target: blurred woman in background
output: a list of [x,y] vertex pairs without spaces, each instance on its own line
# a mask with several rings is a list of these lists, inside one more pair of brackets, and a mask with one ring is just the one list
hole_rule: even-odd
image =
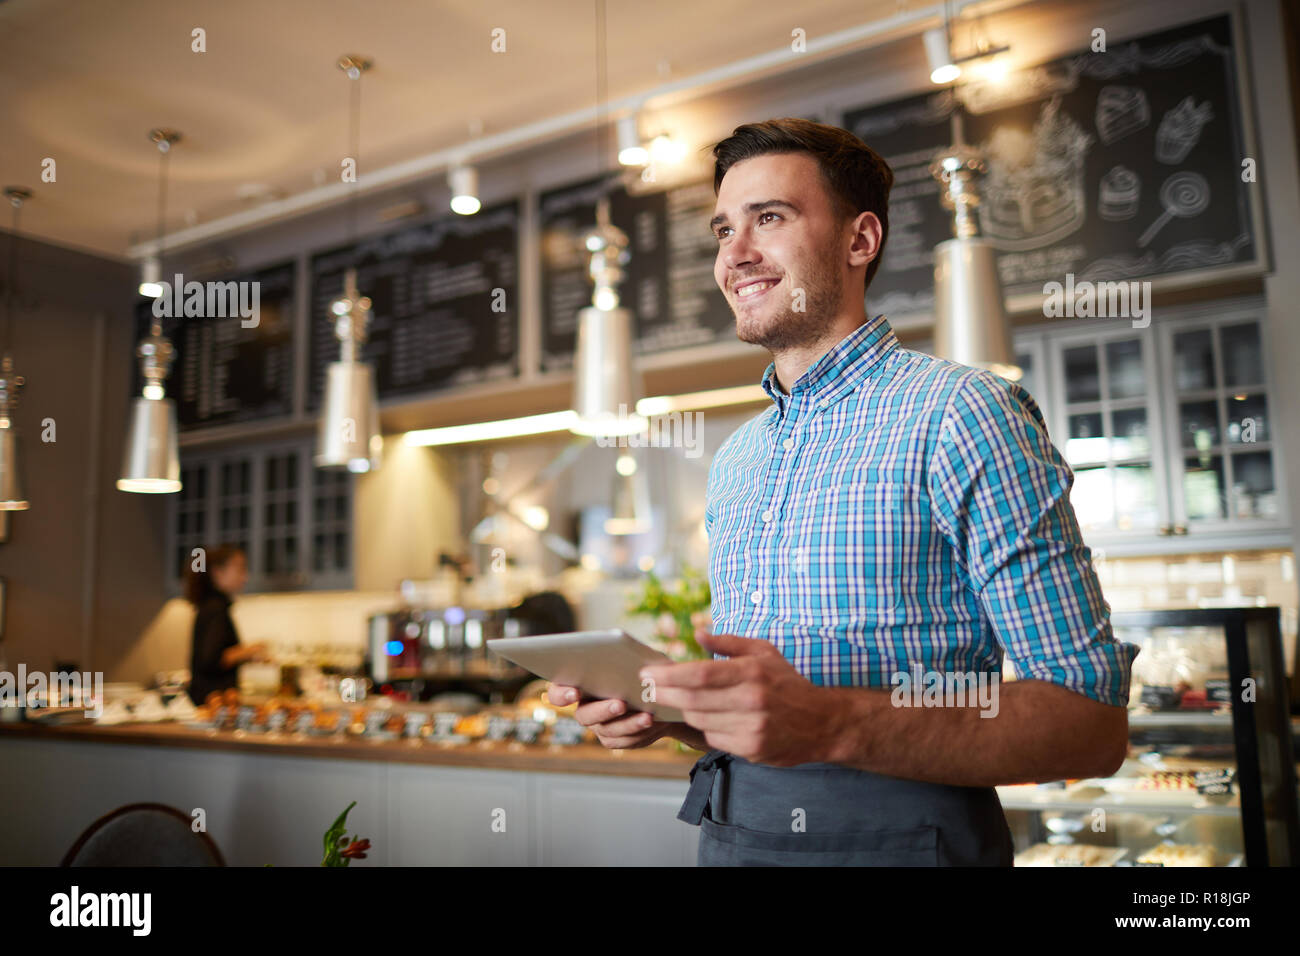
[[238,687],[238,665],[250,661],[265,660],[266,649],[264,644],[242,645],[229,612],[233,596],[241,592],[248,580],[247,560],[243,550],[234,545],[225,545],[207,552],[203,570],[195,571],[192,564],[186,575],[185,596],[197,609],[192,634],[190,697],[196,705],[202,705],[209,693]]

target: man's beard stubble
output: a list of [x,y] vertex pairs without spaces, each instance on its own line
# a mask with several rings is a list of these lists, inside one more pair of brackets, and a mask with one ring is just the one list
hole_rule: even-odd
[[[774,354],[794,348],[810,347],[825,339],[833,326],[838,305],[839,284],[835,269],[829,264],[832,260],[831,250],[827,249],[809,258],[805,272],[803,311],[794,310],[793,287],[783,309],[773,308],[762,316],[745,316],[734,309],[737,335],[740,340],[761,346]],[[768,309],[770,304],[760,308]]]

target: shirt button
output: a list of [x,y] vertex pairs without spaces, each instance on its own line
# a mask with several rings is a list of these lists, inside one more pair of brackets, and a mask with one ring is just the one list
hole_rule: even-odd
[[773,519],[773,514],[771,510],[765,510],[762,515],[762,520],[765,522],[769,522]]
[[752,603],[757,604],[761,603],[762,599],[762,595],[760,591],[754,591],[750,597]]
[[794,447],[794,440],[788,438],[783,441],[782,445],[783,449],[789,451]]

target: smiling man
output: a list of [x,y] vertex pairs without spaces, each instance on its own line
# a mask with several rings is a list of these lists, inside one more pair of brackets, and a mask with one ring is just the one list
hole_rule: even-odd
[[[669,734],[709,753],[696,763],[680,818],[701,826],[700,864],[1011,865],[1012,844],[995,785],[1111,774],[1125,758],[1130,667],[1137,648],[1118,641],[1067,495],[1074,475],[1049,440],[1039,408],[1025,390],[992,374],[902,348],[885,317],[867,318],[863,300],[886,244],[892,171],[873,150],[844,130],[795,118],[744,125],[715,146],[715,276],[736,316],[737,335],[773,354],[761,384],[774,404],[727,439],[711,464],[706,509],[715,635],[700,638],[716,659],[647,668],[658,702],[683,711],[685,723],[663,723],[616,700],[584,700],[576,715],[608,748],[638,748]],[[550,697],[559,704],[579,700],[576,688],[554,686]],[[1021,679],[998,687],[1004,654]]]

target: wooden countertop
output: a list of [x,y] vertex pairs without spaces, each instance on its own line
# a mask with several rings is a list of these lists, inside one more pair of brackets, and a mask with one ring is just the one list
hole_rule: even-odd
[[203,730],[166,723],[99,726],[90,723],[49,726],[33,722],[0,723],[0,737],[24,737],[47,740],[71,740],[167,747],[185,747],[290,756],[302,756],[470,768],[662,778],[686,780],[698,752],[682,753],[668,746],[658,745],[639,750],[611,751],[592,743],[556,748],[546,744],[476,743],[456,746],[431,744],[421,740],[371,740],[337,736],[319,737],[290,733],[259,733],[231,730]]

